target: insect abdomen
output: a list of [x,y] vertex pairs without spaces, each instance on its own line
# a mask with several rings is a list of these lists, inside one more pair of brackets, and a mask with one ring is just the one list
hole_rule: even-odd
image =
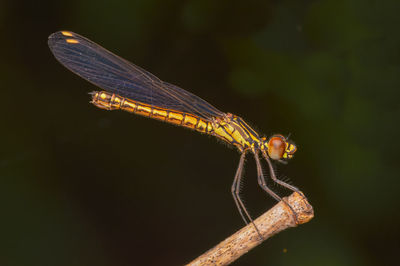
[[200,132],[210,134],[213,129],[211,122],[206,121],[194,115],[176,111],[172,110],[165,109],[145,104],[140,103],[120,96],[115,94],[103,91],[97,91],[92,93],[92,104],[102,109],[113,110],[119,109],[147,117],[152,118],[163,121],[173,124],[186,127]]

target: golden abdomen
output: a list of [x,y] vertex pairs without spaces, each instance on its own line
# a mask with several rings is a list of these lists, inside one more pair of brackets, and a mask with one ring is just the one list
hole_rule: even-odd
[[112,93],[103,91],[99,92],[92,92],[92,103],[96,106],[103,109],[112,110],[120,109],[143,116],[167,122],[173,124],[186,127],[200,132],[209,134],[213,131],[213,127],[211,123],[200,118],[194,115],[182,112],[161,108],[149,105],[140,103],[117,95]]

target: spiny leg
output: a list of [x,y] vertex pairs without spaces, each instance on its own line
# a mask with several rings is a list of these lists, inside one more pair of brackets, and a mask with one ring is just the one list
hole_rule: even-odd
[[[254,154],[257,166],[258,178],[258,182],[262,189],[264,190],[278,201],[281,201],[285,203],[291,210],[295,217],[297,224],[298,219],[297,214],[294,210],[285,199],[283,199],[279,196],[266,185],[266,181],[264,176],[263,173],[261,163],[258,154],[258,152],[255,152]],[[273,170],[272,164],[269,160],[269,158],[266,158],[267,162],[269,162],[269,166],[270,174],[271,178],[276,182],[276,180],[278,180],[275,175],[274,168]]]
[[240,158],[239,164],[231,187],[231,191],[236,205],[242,218],[245,222],[247,225],[251,220],[251,218],[244,205],[240,198],[240,184],[242,176],[243,168],[246,154],[247,153],[243,152]]
[[232,195],[238,210],[242,218],[246,224],[251,223],[252,223],[261,239],[263,239],[258,229],[254,223],[254,222],[247,210],[245,206],[240,198],[240,186],[242,175],[246,153],[245,150],[241,155],[239,163],[231,188]]
[[258,182],[261,188],[269,194],[279,202],[283,199],[279,196],[266,185],[266,183],[263,172],[262,168],[258,154],[258,152],[257,150],[254,154],[255,159],[257,167],[258,178]]
[[269,167],[270,172],[270,176],[273,181],[282,186],[288,189],[298,193],[304,198],[305,198],[304,194],[296,187],[285,182],[277,178],[271,161],[267,154],[264,152],[262,152],[263,156],[267,162]]

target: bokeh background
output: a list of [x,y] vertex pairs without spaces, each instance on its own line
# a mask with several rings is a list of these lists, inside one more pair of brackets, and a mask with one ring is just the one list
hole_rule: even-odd
[[[0,160],[0,265],[181,265],[193,259],[244,225],[230,195],[230,188],[239,158],[237,151],[220,144],[215,139],[184,129],[119,111],[103,111],[89,104],[89,92],[96,88],[67,70],[54,59],[47,46],[47,36],[58,30],[70,30],[81,34],[166,80],[199,95],[221,110],[239,115],[267,137],[275,133],[290,134],[299,150],[289,164],[277,166],[279,178],[289,179],[305,193],[315,208],[315,217],[310,223],[282,232],[238,260],[234,265],[395,265],[400,251],[399,183],[400,49],[400,1],[324,0],[307,1],[161,0],[132,1],[70,0],[66,1],[1,1],[0,6],[1,139]],[[256,217],[276,203],[257,186],[254,160],[248,156],[242,194],[251,213]],[[291,193],[272,185],[282,196]]]

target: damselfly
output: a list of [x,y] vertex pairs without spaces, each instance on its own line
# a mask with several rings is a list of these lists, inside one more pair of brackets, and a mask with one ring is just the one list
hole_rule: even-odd
[[234,200],[241,216],[246,223],[253,222],[240,197],[239,193],[245,157],[248,152],[253,153],[256,163],[259,186],[277,200],[281,202],[282,198],[268,187],[262,169],[260,155],[265,159],[268,165],[271,179],[277,183],[293,191],[300,192],[297,188],[280,180],[276,176],[271,159],[280,162],[291,159],[296,150],[296,146],[286,138],[281,135],[275,135],[268,139],[262,137],[241,118],[233,114],[221,112],[213,106],[199,97],[176,86],[163,81],[150,73],[114,54],[93,42],[75,33],[67,31],[60,31],[49,36],[48,44],[56,59],[67,68],[84,79],[105,90],[92,92],[92,103],[99,108],[110,110],[121,109],[126,111],[188,128],[214,136],[236,147],[241,154],[238,166],[231,189]]

